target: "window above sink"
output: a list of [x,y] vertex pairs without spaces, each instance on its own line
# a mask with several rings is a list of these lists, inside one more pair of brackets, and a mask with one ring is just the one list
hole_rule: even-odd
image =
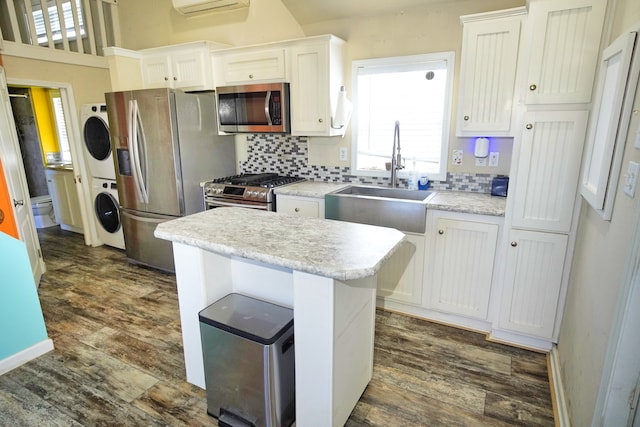
[[354,115],[354,157],[353,172],[359,175],[388,175],[385,164],[391,160],[395,122],[400,121],[400,136],[401,152],[406,171],[416,169],[436,180],[445,180],[449,136],[454,63],[455,56],[454,51],[430,54],[353,61]]

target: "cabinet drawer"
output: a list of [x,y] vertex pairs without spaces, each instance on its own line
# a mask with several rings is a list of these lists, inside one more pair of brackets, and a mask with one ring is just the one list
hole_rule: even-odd
[[323,206],[321,212],[321,205],[320,201],[314,200],[308,200],[297,198],[277,197],[277,211],[281,213],[285,213],[298,214],[307,217],[320,218],[324,218]]
[[286,79],[285,58],[285,54],[284,49],[275,49],[256,52],[246,53],[227,54],[222,57],[223,77],[225,83],[242,83],[258,81],[279,80],[281,81]]

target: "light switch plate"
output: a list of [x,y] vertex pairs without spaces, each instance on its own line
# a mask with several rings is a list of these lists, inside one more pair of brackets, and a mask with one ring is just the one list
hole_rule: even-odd
[[635,140],[634,147],[638,149],[640,149],[640,120],[638,123],[638,126],[636,130]]
[[489,167],[497,167],[499,163],[499,152],[490,152],[489,155]]
[[632,198],[634,197],[638,175],[640,171],[640,164],[630,161],[627,172],[624,177],[624,185],[623,189],[625,194]]
[[342,161],[347,161],[347,147],[340,147],[339,150],[339,160]]
[[486,157],[482,158],[475,158],[475,163],[476,167],[486,167],[488,162]]

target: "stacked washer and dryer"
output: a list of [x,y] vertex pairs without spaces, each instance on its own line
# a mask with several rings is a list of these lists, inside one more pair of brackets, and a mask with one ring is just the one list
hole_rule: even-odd
[[83,140],[91,176],[92,190],[93,212],[97,220],[98,236],[103,244],[125,250],[125,245],[119,210],[119,203],[115,171],[110,139],[106,103],[84,104],[81,109],[81,119]]

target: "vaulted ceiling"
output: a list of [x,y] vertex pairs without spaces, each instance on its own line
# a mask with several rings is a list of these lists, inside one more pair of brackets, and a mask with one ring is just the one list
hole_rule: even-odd
[[367,16],[394,13],[395,12],[400,13],[403,9],[431,4],[455,1],[461,0],[282,0],[283,4],[287,7],[296,20],[302,25],[325,21],[329,20],[350,18],[360,16]]

